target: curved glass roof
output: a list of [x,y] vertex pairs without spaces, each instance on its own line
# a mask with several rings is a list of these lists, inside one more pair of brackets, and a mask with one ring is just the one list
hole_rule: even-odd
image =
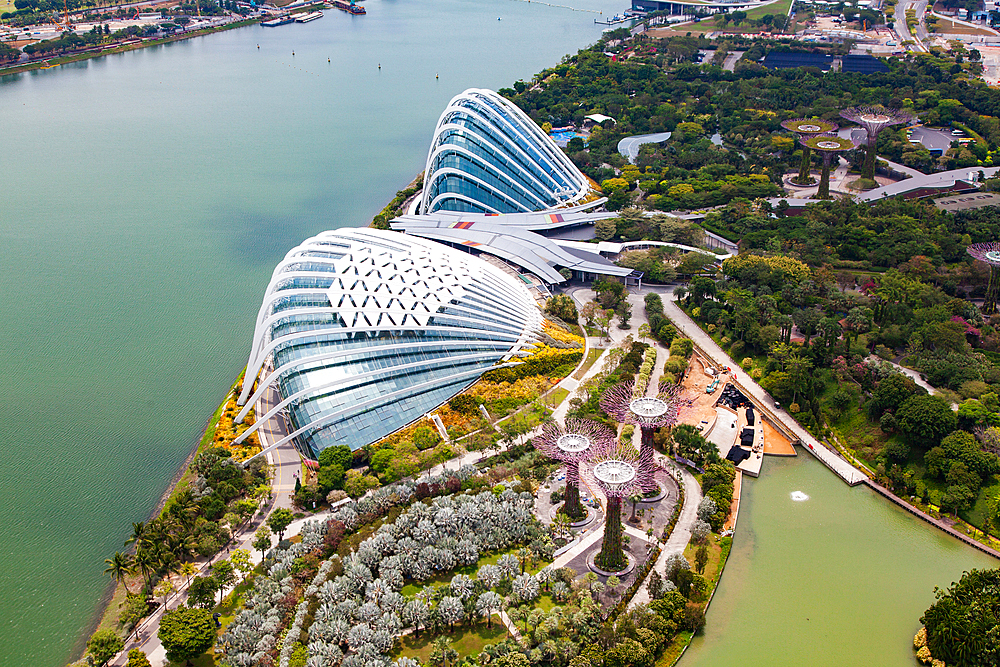
[[433,242],[395,232],[365,228],[327,231],[290,251],[274,271],[257,318],[250,357],[239,403],[244,406],[236,420],[241,421],[249,410],[273,386],[281,399],[259,417],[247,434],[276,414],[284,413],[291,433],[277,444],[293,441],[304,455],[313,459],[327,446],[346,444],[354,450],[381,438],[422,416],[464,389],[495,364],[506,361],[530,344],[542,316],[526,288],[486,261]]
[[427,214],[440,210],[482,213],[511,213],[539,211],[573,204],[586,196],[589,189],[587,179],[550,138],[519,108],[493,91],[470,89],[452,99],[439,120],[431,144],[426,166],[421,212]]

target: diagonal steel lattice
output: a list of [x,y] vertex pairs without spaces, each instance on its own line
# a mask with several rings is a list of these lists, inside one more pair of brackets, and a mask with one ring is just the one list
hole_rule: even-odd
[[567,419],[564,427],[554,422],[543,425],[541,434],[532,440],[535,448],[550,458],[566,463],[566,486],[564,506],[561,511],[572,519],[583,519],[586,515],[579,501],[580,467],[581,463],[589,463],[606,452],[613,450],[615,443],[615,434],[607,427],[591,420],[575,419]]
[[866,139],[867,143],[862,178],[870,180],[874,178],[874,173],[877,137],[888,126],[904,123],[909,124],[915,120],[915,116],[910,112],[899,109],[893,109],[878,105],[861,105],[841,110],[840,116],[846,120],[854,122],[864,128],[867,134]]
[[[782,121],[782,127],[798,135],[800,139],[815,135],[832,133],[838,131],[838,124],[818,119],[801,118]],[[797,184],[803,185],[812,180],[809,174],[811,167],[811,148],[807,145],[803,145],[799,174],[796,178]]]
[[678,421],[682,410],[691,405],[691,400],[686,398],[680,385],[669,383],[660,383],[656,397],[645,397],[633,398],[633,383],[622,383],[606,390],[600,401],[601,409],[618,422],[632,424],[641,428],[641,443],[638,462],[638,480],[644,495],[654,494],[659,488],[655,478],[653,435],[656,428],[674,426]]
[[989,279],[983,311],[987,314],[994,314],[997,309],[997,294],[1000,289],[1000,242],[993,241],[969,245],[966,249],[967,253],[975,259],[983,262],[988,265],[990,270]]

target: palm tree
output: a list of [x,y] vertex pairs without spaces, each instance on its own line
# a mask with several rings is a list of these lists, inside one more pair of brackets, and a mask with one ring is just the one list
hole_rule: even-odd
[[191,562],[186,562],[181,565],[179,573],[186,578],[189,586],[194,575],[198,572],[198,568]]
[[140,548],[145,541],[148,533],[147,526],[144,522],[133,522],[132,525],[133,532],[131,537],[125,541],[124,546],[127,546],[131,544],[135,544],[136,548]]
[[489,629],[491,626],[492,614],[502,610],[503,600],[501,596],[491,591],[487,591],[480,595],[477,601],[476,607],[478,614],[486,616]]
[[150,575],[156,568],[157,564],[151,552],[146,549],[138,549],[135,556],[134,561],[136,567],[141,573],[148,588],[149,582]]
[[109,574],[117,581],[123,585],[128,593],[132,592],[128,588],[126,581],[127,577],[134,572],[132,558],[127,554],[116,552],[113,557],[105,560],[107,567],[104,573]]

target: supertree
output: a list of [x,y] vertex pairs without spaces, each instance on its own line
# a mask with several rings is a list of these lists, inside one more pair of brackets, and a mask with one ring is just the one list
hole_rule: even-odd
[[966,252],[974,258],[987,264],[990,270],[989,278],[983,311],[987,314],[994,314],[997,309],[997,294],[1000,289],[1000,242],[988,242],[969,245]]
[[604,535],[601,549],[594,562],[602,570],[620,572],[627,567],[628,561],[622,546],[622,534],[621,509],[623,499],[634,494],[639,490],[637,469],[638,461],[634,448],[626,445],[604,451],[591,472],[607,499]]
[[[818,135],[832,133],[837,131],[838,125],[834,123],[817,119],[792,119],[781,122],[782,127],[798,135],[800,139]],[[809,174],[811,165],[811,149],[802,143],[802,157],[798,176],[791,180],[798,185],[810,185],[813,181]]]
[[839,115],[845,119],[861,125],[867,132],[867,137],[865,159],[861,179],[870,181],[874,179],[874,173],[876,153],[876,146],[878,134],[887,127],[897,124],[913,122],[914,116],[909,112],[901,110],[887,108],[880,105],[863,105],[842,110]]
[[581,520],[587,515],[579,501],[580,463],[588,460],[595,451],[606,451],[615,439],[615,434],[608,428],[596,422],[580,419],[568,419],[564,428],[557,423],[549,423],[543,426],[541,434],[532,440],[535,448],[550,458],[563,462],[566,466],[566,479],[565,500],[561,511],[573,520]]
[[660,385],[657,397],[645,397],[633,398],[633,383],[622,383],[606,390],[600,401],[601,409],[618,422],[631,424],[641,427],[641,443],[637,469],[638,481],[644,495],[648,496],[656,493],[659,488],[655,478],[653,435],[657,427],[672,426],[677,423],[681,408],[691,402],[682,398],[682,389],[679,385],[664,383]]
[[830,167],[833,156],[837,153],[853,149],[855,145],[852,140],[829,135],[816,135],[818,136],[800,138],[800,143],[805,147],[821,153],[823,167],[817,197],[821,199],[830,199],[829,188]]

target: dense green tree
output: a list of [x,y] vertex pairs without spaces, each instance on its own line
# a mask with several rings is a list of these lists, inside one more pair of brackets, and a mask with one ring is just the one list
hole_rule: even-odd
[[214,577],[210,575],[196,577],[190,584],[188,590],[188,599],[189,603],[202,608],[211,609],[215,604],[215,594],[219,589],[219,583]]
[[924,395],[912,396],[902,403],[897,414],[897,419],[900,431],[909,443],[923,449],[928,449],[937,445],[949,433],[955,429],[956,417],[948,402],[938,396]]
[[166,611],[161,619],[158,636],[166,651],[166,658],[173,662],[185,662],[190,665],[192,660],[207,652],[214,644],[216,637],[216,628],[210,611],[204,609],[183,607],[179,609]]
[[343,445],[335,445],[324,449],[320,452],[318,461],[321,468],[323,467],[337,465],[344,469],[350,467],[352,460],[352,452],[349,446]]
[[102,667],[124,648],[124,643],[121,637],[114,631],[110,629],[102,629],[94,633],[87,642],[87,651],[89,656],[93,661],[95,665]]
[[578,319],[578,315],[575,303],[571,297],[567,295],[559,294],[549,298],[546,302],[545,308],[546,312],[570,324],[575,324]]
[[273,532],[277,534],[279,540],[283,539],[283,535],[285,531],[291,523],[294,517],[292,511],[287,508],[283,508],[279,507],[272,511],[267,520],[267,525]]
[[128,657],[128,662],[126,667],[151,667],[151,664],[146,655],[143,651],[137,648],[129,650]]
[[947,589],[935,591],[936,601],[920,619],[927,631],[927,644],[934,658],[957,667],[981,667],[1000,664],[1000,569],[984,570],[975,569],[963,574],[962,578]]

